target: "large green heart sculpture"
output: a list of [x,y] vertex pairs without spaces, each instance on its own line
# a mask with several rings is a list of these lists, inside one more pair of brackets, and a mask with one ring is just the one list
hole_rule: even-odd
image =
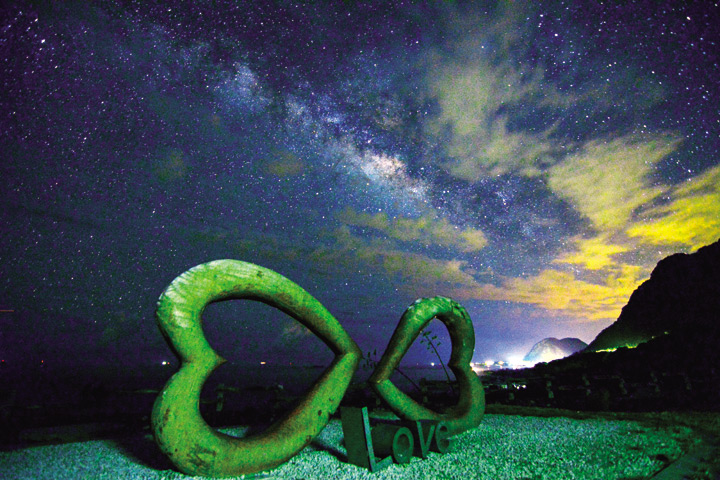
[[[219,260],[196,266],[176,278],[167,288],[158,301],[157,321],[164,336],[182,362],[179,371],[173,375],[155,401],[151,421],[156,441],[160,448],[180,470],[187,474],[220,477],[253,473],[273,468],[294,456],[324,428],[330,416],[337,408],[350,382],[361,356],[359,348],[333,316],[314,298],[295,283],[271,270],[248,263],[234,260]],[[230,299],[248,299],[260,301],[279,309],[299,321],[321,339],[337,356],[299,404],[281,420],[262,433],[244,438],[235,438],[216,431],[205,422],[199,411],[200,394],[204,383],[213,371],[225,361],[209,345],[202,331],[201,316],[207,304]]]

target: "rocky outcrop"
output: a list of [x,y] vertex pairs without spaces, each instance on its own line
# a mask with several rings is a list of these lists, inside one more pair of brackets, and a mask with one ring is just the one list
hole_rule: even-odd
[[717,336],[720,332],[720,240],[703,248],[692,254],[675,254],[660,261],[652,272],[651,277],[637,288],[622,311],[617,321],[605,329],[592,341],[586,350],[591,351],[617,348],[623,346],[634,346],[654,338],[668,334],[679,334],[689,331],[702,332],[711,336]]
[[524,359],[524,362],[532,363],[547,362],[566,357],[586,348],[588,344],[577,338],[567,338],[559,339],[552,337],[542,340],[534,345]]

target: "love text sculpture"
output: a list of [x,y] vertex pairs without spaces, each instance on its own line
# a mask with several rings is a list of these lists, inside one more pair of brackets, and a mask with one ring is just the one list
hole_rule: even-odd
[[[159,299],[156,316],[159,327],[171,348],[181,360],[181,367],[169,380],[155,401],[151,419],[155,440],[160,448],[180,470],[187,474],[221,477],[254,473],[273,468],[290,459],[311,442],[327,423],[331,414],[336,411],[358,365],[362,353],[336,319],[313,297],[298,285],[274,271],[245,262],[233,260],[218,260],[193,267],[172,281]],[[209,345],[202,330],[201,315],[207,304],[231,299],[249,299],[259,301],[279,309],[300,322],[321,339],[335,354],[335,359],[294,409],[264,432],[243,438],[228,436],[210,427],[201,416],[199,406],[203,384],[214,370],[225,361]],[[468,315],[462,306],[446,297],[417,300],[404,314],[378,367],[371,378],[373,386],[399,417],[408,420],[443,420],[451,435],[480,424],[484,410],[484,393],[480,381],[469,366],[474,346],[474,331]],[[421,329],[436,316],[445,323],[451,335],[452,353],[449,363],[459,382],[460,398],[458,405],[445,414],[438,414],[417,404],[390,383],[389,376]]]

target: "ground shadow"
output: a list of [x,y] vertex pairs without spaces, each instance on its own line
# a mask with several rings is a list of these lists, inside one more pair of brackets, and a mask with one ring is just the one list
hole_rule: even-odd
[[328,453],[334,457],[339,461],[343,463],[348,463],[347,454],[341,451],[335,447],[326,444],[320,441],[316,438],[311,442],[311,446],[319,451],[323,451]]
[[115,438],[111,440],[127,457],[139,464],[158,471],[175,470],[173,465],[167,456],[163,454],[150,434],[143,432],[138,432],[133,434],[124,436],[120,438]]

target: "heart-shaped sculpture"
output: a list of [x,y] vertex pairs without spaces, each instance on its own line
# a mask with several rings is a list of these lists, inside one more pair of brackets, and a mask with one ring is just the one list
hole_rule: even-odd
[[[450,436],[480,425],[485,409],[485,399],[483,387],[479,378],[472,369],[470,364],[474,350],[475,338],[473,325],[467,311],[458,303],[448,298],[439,297],[420,299],[415,302],[404,312],[382,357],[375,370],[368,381],[376,392],[399,417],[408,420],[433,420],[446,422]],[[449,332],[452,344],[451,357],[448,363],[457,380],[460,392],[458,403],[443,413],[439,413],[422,406],[396,387],[390,380],[391,375],[411,345],[426,325],[435,317],[445,324]]]
[[[176,278],[167,288],[158,301],[157,322],[168,343],[181,360],[181,367],[170,379],[155,401],[151,422],[156,441],[160,448],[180,470],[187,474],[220,477],[253,473],[273,468],[294,456],[322,430],[341,401],[362,356],[359,348],[333,316],[312,296],[292,281],[268,269],[237,260],[219,260],[196,266]],[[260,301],[281,310],[304,325],[323,341],[336,355],[332,363],[293,410],[264,432],[244,438],[236,438],[216,431],[205,422],[199,411],[200,394],[205,381],[218,366],[225,362],[209,345],[202,330],[201,315],[207,304],[230,299],[248,299]]]

